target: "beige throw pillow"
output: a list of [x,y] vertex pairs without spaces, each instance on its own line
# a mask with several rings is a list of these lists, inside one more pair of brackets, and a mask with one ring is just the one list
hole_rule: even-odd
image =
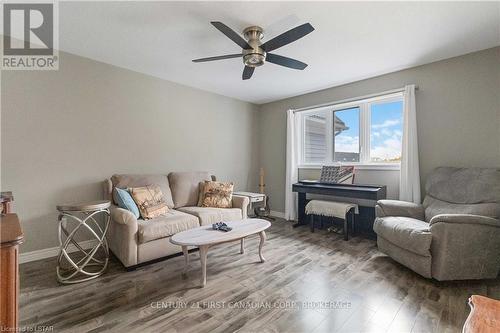
[[203,187],[203,198],[201,206],[203,207],[226,208],[232,208],[232,200],[233,188],[234,186],[232,182],[225,182],[205,181]]
[[129,191],[133,199],[137,205],[139,209],[140,214],[143,219],[151,219],[159,216],[164,215],[169,211],[169,209],[164,199],[162,191],[158,185],[150,185],[145,187],[129,188]]

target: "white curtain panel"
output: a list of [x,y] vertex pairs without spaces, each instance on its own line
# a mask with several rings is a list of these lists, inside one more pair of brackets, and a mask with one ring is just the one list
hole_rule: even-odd
[[402,153],[400,179],[399,194],[399,200],[417,203],[421,203],[420,179],[419,170],[418,143],[416,113],[415,90],[415,85],[409,85],[405,87],[404,96],[403,136],[402,141]]
[[298,118],[292,110],[287,110],[287,131],[286,154],[286,177],[285,200],[285,220],[295,220],[297,216],[297,194],[292,191],[292,185],[298,181],[298,142],[296,133],[297,129],[297,120]]

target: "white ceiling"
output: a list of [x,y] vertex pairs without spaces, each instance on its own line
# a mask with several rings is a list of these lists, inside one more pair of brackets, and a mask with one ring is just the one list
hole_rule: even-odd
[[[65,51],[201,89],[255,103],[263,103],[358,80],[500,45],[500,2],[467,3],[463,2],[352,3],[337,2],[97,2],[60,2],[60,48]],[[212,26],[209,21],[221,21],[238,32],[251,25],[259,25],[265,29],[264,41],[305,22],[309,22],[317,29],[305,37],[273,52],[306,62],[310,65],[302,72],[268,63],[256,70],[251,80],[241,81],[243,65],[241,59],[231,59],[206,63],[191,63],[192,59],[240,52],[239,47]]]

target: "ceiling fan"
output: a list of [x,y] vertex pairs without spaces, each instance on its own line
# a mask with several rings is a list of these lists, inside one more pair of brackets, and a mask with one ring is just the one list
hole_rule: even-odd
[[260,42],[263,37],[263,28],[256,26],[251,26],[243,30],[244,39],[237,33],[221,22],[211,22],[211,24],[243,49],[241,53],[218,56],[204,58],[192,60],[194,62],[203,62],[242,57],[245,66],[243,71],[242,78],[244,80],[250,79],[253,73],[255,68],[263,65],[267,61],[275,64],[294,69],[302,70],[306,68],[307,64],[297,60],[279,55],[270,52],[278,48],[291,43],[305,36],[314,30],[311,24],[306,23],[296,27],[264,43]]

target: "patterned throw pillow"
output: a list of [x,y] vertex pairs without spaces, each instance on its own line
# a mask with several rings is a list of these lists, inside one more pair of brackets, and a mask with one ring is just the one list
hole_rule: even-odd
[[169,211],[168,207],[164,199],[162,191],[158,185],[150,185],[145,187],[129,188],[129,192],[137,205],[139,209],[141,217],[146,220],[147,219],[151,219],[159,216],[164,215]]
[[202,207],[227,208],[232,208],[232,200],[233,188],[234,186],[232,182],[225,182],[205,181],[203,188],[203,196]]

